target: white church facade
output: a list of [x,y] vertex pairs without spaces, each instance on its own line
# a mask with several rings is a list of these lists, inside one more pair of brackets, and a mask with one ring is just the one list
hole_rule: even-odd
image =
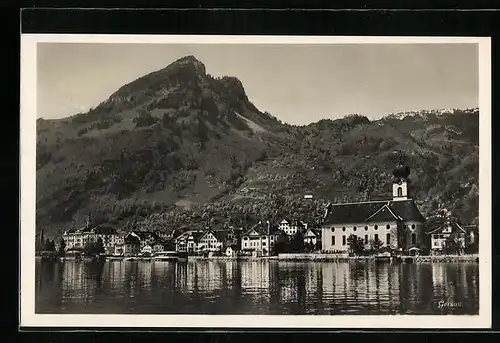
[[349,253],[348,237],[354,235],[362,239],[367,248],[372,240],[378,240],[382,243],[382,247],[408,252],[424,253],[428,251],[428,238],[425,232],[425,219],[410,196],[408,184],[409,168],[400,164],[393,172],[394,178],[392,190],[392,197],[387,200],[332,204],[327,205],[322,226],[322,251],[328,252]]

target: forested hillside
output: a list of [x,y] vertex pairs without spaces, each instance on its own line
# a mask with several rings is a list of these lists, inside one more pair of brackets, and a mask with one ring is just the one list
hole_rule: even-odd
[[[261,218],[277,220],[283,217],[298,218],[313,221],[321,214],[326,201],[354,201],[390,197],[394,161],[390,158],[397,149],[405,152],[411,172],[411,193],[426,216],[432,216],[440,208],[448,209],[464,223],[477,223],[478,203],[479,113],[477,109],[437,111],[422,111],[394,114],[373,122],[358,114],[335,120],[326,119],[306,126],[291,126],[256,108],[248,98],[240,81],[233,77],[214,78],[207,73],[204,65],[192,56],[187,56],[156,72],[150,74],[122,87],[94,109],[65,119],[37,121],[37,229],[44,227],[49,234],[58,235],[62,230],[82,224],[90,210],[97,221],[115,224],[119,229],[140,228],[168,229],[212,225],[248,225]],[[314,194],[314,199],[303,199],[304,194]]]

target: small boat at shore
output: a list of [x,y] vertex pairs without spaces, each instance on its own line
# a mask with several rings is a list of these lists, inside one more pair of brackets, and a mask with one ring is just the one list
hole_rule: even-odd
[[163,251],[155,254],[156,255],[152,258],[156,261],[176,261],[179,259],[179,255],[178,252],[174,251]]
[[126,257],[122,260],[125,261],[136,261],[137,259],[137,258],[132,256],[130,257]]

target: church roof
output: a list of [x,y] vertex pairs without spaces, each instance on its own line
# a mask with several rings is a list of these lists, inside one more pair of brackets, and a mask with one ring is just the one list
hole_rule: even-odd
[[336,204],[331,204],[325,219],[325,224],[334,224],[353,223],[370,222],[391,221],[398,220],[424,222],[425,220],[412,199],[407,200],[401,200],[395,201],[391,200]]

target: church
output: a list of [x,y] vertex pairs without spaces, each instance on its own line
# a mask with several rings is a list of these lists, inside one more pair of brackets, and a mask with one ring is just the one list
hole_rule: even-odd
[[354,235],[363,240],[366,246],[373,240],[378,240],[382,242],[381,246],[411,254],[413,253],[426,254],[428,249],[428,238],[425,232],[425,219],[410,196],[409,191],[409,178],[410,168],[400,163],[393,171],[392,197],[386,200],[332,204],[327,204],[321,228],[322,234],[322,251],[328,252],[349,253],[348,236]]

